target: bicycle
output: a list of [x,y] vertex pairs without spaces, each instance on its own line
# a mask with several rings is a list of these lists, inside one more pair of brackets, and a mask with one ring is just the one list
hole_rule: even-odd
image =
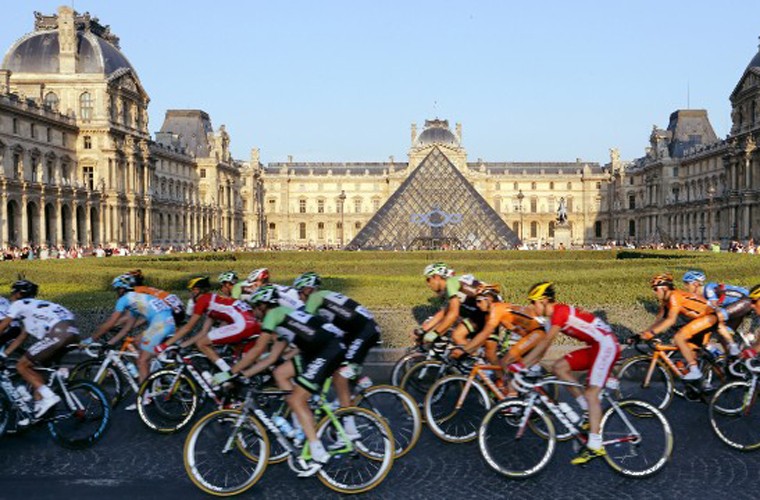
[[740,380],[728,383],[716,391],[709,404],[709,416],[712,429],[721,441],[734,448],[744,451],[752,451],[760,448],[760,408],[756,407],[758,392],[758,377],[760,377],[760,360],[754,359],[735,362],[730,369],[737,377],[746,377],[746,380]]
[[[556,446],[556,431],[550,415],[567,428],[580,447],[587,443],[587,433],[580,428],[580,420],[576,421],[544,388],[549,385],[583,388],[582,384],[564,381],[551,377],[529,382],[524,375],[516,374],[513,380],[517,389],[524,394],[523,398],[506,400],[494,406],[486,415],[478,431],[478,442],[482,456],[491,468],[510,478],[525,478],[537,474],[549,463]],[[602,415],[600,432],[606,453],[604,457],[607,464],[620,474],[631,477],[646,477],[659,471],[669,460],[673,447],[673,436],[669,422],[655,406],[643,401],[632,400],[616,401],[605,388],[601,392],[602,399],[610,406]]]
[[640,354],[624,360],[617,370],[617,377],[620,383],[618,397],[622,399],[635,399],[649,402],[661,410],[667,409],[672,400],[674,394],[690,400],[702,400],[705,392],[710,390],[714,381],[722,384],[726,378],[723,368],[724,356],[712,354],[704,345],[689,344],[697,351],[699,365],[703,375],[701,384],[682,381],[682,376],[688,372],[688,368],[681,359],[675,359],[679,352],[677,346],[665,344],[659,339],[653,339],[646,342],[652,351],[646,352],[636,341],[639,337],[634,335],[631,340],[633,346]]
[[40,418],[34,417],[33,399],[25,384],[15,385],[14,376],[5,364],[0,361],[0,435],[15,432],[39,424],[46,423],[50,434],[57,444],[70,449],[80,449],[92,446],[102,438],[110,424],[111,412],[107,397],[96,384],[85,381],[67,382],[68,372],[67,368],[35,368],[40,372],[48,373],[47,384],[62,400]]
[[[267,466],[270,448],[269,434],[287,451],[289,468],[300,475],[312,475],[315,471],[311,464],[308,442],[301,448],[278,427],[274,423],[272,418],[256,401],[264,392],[254,388],[248,390],[241,408],[218,410],[203,417],[193,426],[185,441],[183,456],[186,471],[192,482],[204,492],[218,496],[228,496],[243,493],[254,485],[262,476]],[[382,419],[367,409],[355,407],[333,410],[325,396],[329,383],[329,378],[321,395],[317,398],[315,416],[317,434],[332,457],[315,472],[319,480],[330,489],[343,494],[363,493],[372,489],[383,481],[391,469],[394,458],[394,445],[391,431]],[[346,416],[353,416],[361,437],[353,439],[348,436],[341,421]],[[284,398],[291,391],[266,391],[266,397]]]
[[407,350],[407,353],[397,360],[391,371],[390,381],[391,385],[400,386],[405,375],[410,369],[421,362],[442,359],[450,343],[448,339],[444,338],[440,338],[429,344],[422,343],[420,332],[415,331],[415,345]]

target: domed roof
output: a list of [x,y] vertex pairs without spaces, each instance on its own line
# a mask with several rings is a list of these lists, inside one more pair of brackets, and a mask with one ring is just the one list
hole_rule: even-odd
[[[3,61],[2,68],[17,73],[58,73],[60,69],[59,55],[60,47],[58,30],[36,31],[25,36],[15,43],[8,51]],[[109,75],[119,69],[124,68],[134,70],[132,66],[119,49],[102,38],[90,32],[80,32],[76,32],[77,40],[77,52],[76,73],[101,74]]]
[[448,129],[448,120],[426,120],[425,129],[417,138],[414,145],[418,147],[423,147],[435,144],[449,145],[459,147],[460,145],[458,138]]
[[758,52],[750,62],[748,66],[748,69],[753,67],[760,68],[760,49]]

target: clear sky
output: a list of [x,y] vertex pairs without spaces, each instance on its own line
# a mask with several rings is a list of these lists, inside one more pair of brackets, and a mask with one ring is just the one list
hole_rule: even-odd
[[[150,97],[150,130],[159,130],[167,108],[200,108],[210,113],[215,129],[224,123],[231,135],[233,155],[247,161],[251,147],[259,147],[263,162],[286,161],[288,154],[301,161],[387,161],[389,156],[405,159],[410,143],[410,124],[438,116],[463,125],[463,142],[471,161],[481,158],[487,161],[609,161],[609,147],[619,147],[623,160],[642,156],[653,124],[666,128],[670,112],[686,107],[707,109],[718,137],[725,137],[731,124],[729,96],[758,48],[760,6],[756,0],[712,1],[484,1],[246,1],[75,1],[72,6],[80,12],[88,11],[120,37],[122,50],[132,63]],[[62,1],[3,1],[0,46],[5,52],[14,40],[33,29],[33,10],[53,14]]]

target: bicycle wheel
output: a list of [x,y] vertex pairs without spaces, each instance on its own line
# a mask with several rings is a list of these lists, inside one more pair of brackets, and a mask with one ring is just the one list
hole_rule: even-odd
[[404,376],[408,371],[411,368],[415,365],[425,360],[427,356],[425,353],[418,351],[414,351],[406,354],[399,359],[394,365],[391,372],[390,381],[391,385],[400,386]]
[[335,417],[340,420],[353,415],[360,437],[352,441],[349,447],[342,439],[334,421],[328,417],[324,418],[317,427],[317,434],[331,454],[331,459],[319,470],[318,475],[321,482],[334,491],[346,494],[356,494],[371,490],[383,481],[393,466],[395,446],[392,433],[381,417],[364,408],[351,407],[335,410]]
[[422,426],[422,419],[416,403],[410,395],[398,387],[386,385],[377,385],[364,390],[355,401],[356,406],[368,409],[383,419],[391,430],[395,444],[395,459],[402,457],[410,451],[416,444],[421,434]]
[[12,409],[12,405],[6,394],[3,390],[0,390],[0,436],[4,435],[7,430],[11,420]]
[[219,496],[229,496],[239,494],[249,489],[260,479],[267,467],[269,454],[269,443],[264,426],[256,419],[250,416],[243,416],[241,410],[217,410],[203,417],[192,428],[185,441],[183,456],[185,469],[192,482],[199,488],[209,494]]
[[709,406],[709,415],[712,428],[720,440],[734,448],[744,451],[751,451],[760,448],[760,408],[756,407],[757,395],[757,387],[753,388],[753,383],[742,381],[736,381],[721,387],[714,395]]
[[96,382],[106,395],[112,408],[115,408],[121,400],[126,394],[128,384],[122,380],[121,375],[116,368],[112,366],[108,366],[99,377],[97,376],[104,361],[95,359],[82,362],[72,368],[69,379],[72,380],[84,380]]
[[150,375],[141,385],[137,398],[137,408],[140,418],[149,428],[160,433],[170,433],[178,431],[188,424],[195,414],[199,407],[199,399],[197,387],[189,377],[171,370],[161,370]]
[[[713,390],[723,385],[726,381],[726,376],[723,367],[725,364],[725,356],[721,354],[709,360],[703,358],[699,361],[702,374],[702,378],[700,382],[696,384],[696,387],[701,387],[702,391]],[[683,380],[674,380],[674,392],[677,396],[689,399],[689,394],[697,393],[697,397],[701,397],[701,394],[693,389],[687,389]]]
[[424,413],[429,428],[438,438],[451,443],[462,443],[474,440],[477,436],[479,426],[491,406],[491,401],[488,390],[477,380],[472,381],[466,396],[462,398],[469,377],[462,375],[451,375],[438,380],[432,386],[428,392],[424,404]]
[[669,423],[665,416],[653,405],[643,401],[627,400],[619,402],[607,410],[602,417],[600,433],[606,453],[605,460],[617,472],[626,476],[639,478],[649,476],[659,471],[669,461],[673,447],[673,434]]
[[656,362],[649,377],[649,373],[652,363],[652,358],[648,356],[637,356],[627,360],[620,366],[617,376],[619,384],[617,399],[621,400],[632,399],[647,402],[662,410],[666,409],[672,401],[674,384],[672,375],[667,367],[660,362]]
[[[515,400],[505,400],[489,410],[478,429],[478,441],[481,454],[489,466],[501,474],[511,478],[526,478],[536,474],[546,466],[551,458],[556,446],[554,427],[552,421],[540,407],[532,406],[529,410],[527,401]],[[541,428],[541,433],[535,430]]]
[[430,388],[436,381],[444,376],[452,373],[453,369],[447,365],[440,361],[434,360],[419,363],[411,368],[406,374],[402,380],[400,387],[408,393],[417,403],[421,412],[426,395]]
[[104,434],[110,424],[111,412],[107,397],[96,384],[86,381],[75,381],[67,384],[66,393],[59,389],[55,391],[61,400],[54,408],[48,420],[48,429],[54,440],[63,447],[71,449],[81,449],[94,445]]

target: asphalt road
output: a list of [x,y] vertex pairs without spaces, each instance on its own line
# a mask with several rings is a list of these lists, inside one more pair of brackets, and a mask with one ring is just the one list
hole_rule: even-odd
[[[508,480],[491,471],[481,458],[476,444],[454,445],[441,442],[426,430],[417,446],[410,454],[396,462],[388,478],[377,488],[362,497],[375,499],[480,498],[615,498],[619,500],[630,498],[756,498],[760,475],[760,453],[742,453],[728,448],[715,437],[710,429],[705,405],[676,399],[667,413],[675,432],[675,448],[672,460],[660,473],[648,479],[634,480],[617,475],[600,459],[583,469],[569,465],[573,449],[569,443],[560,443],[551,464],[535,478],[520,481]],[[0,499],[106,498],[110,500],[125,498],[208,498],[187,479],[181,453],[186,432],[167,436],[154,434],[143,425],[135,413],[118,409],[106,437],[92,449],[71,452],[54,445],[45,428],[34,428],[24,433],[0,437]],[[338,498],[315,478],[297,479],[285,464],[268,467],[263,479],[244,496],[272,499],[310,498]]]

